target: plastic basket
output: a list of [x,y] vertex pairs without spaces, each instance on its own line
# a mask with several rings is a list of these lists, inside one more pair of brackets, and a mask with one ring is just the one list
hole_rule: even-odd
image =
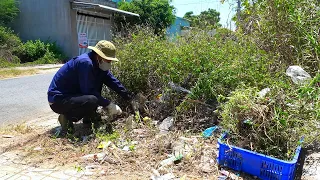
[[[295,155],[292,161],[285,161],[251,151],[247,150],[237,147],[233,146],[229,146],[223,143],[222,144],[222,140],[227,137],[227,133],[224,133],[218,141],[219,150],[219,154],[217,159],[220,166],[227,167],[232,169],[250,174],[259,178],[263,180],[293,180],[295,177],[295,172],[296,166],[300,153],[301,149],[301,145],[298,146],[296,150]],[[300,145],[303,141],[303,139],[300,139]]]

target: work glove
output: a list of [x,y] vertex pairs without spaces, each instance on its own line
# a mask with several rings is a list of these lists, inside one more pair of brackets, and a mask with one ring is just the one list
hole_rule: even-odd
[[108,114],[113,115],[118,115],[122,114],[122,112],[121,108],[117,105],[111,102],[108,106],[104,107],[104,109]]

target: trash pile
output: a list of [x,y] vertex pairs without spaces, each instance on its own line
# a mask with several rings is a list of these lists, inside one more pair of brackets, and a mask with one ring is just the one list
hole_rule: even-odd
[[[148,178],[155,180],[186,179],[206,177],[215,179],[219,177],[218,167],[216,159],[218,153],[216,140],[220,135],[216,132],[219,126],[214,126],[207,129],[200,135],[189,134],[181,134],[181,132],[172,132],[175,119],[170,116],[164,119],[160,124],[150,128],[146,127],[141,128],[141,123],[134,126],[129,126],[133,129],[128,130],[123,127],[128,127],[128,122],[135,122],[130,116],[118,123],[116,128],[119,135],[116,139],[99,142],[97,149],[101,152],[85,155],[81,157],[81,170],[88,176],[100,175],[114,173],[118,169],[126,169],[126,167],[150,174]],[[121,132],[120,129],[124,129],[128,132]]]

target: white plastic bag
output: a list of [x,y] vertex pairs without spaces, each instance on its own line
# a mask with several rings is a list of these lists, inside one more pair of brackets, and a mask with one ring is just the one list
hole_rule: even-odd
[[311,80],[311,76],[299,66],[288,66],[290,67],[286,70],[286,74],[291,77],[292,81],[296,84],[306,84]]

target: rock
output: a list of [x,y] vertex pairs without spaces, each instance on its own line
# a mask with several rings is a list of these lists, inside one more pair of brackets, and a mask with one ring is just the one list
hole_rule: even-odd
[[162,122],[159,126],[160,134],[164,134],[168,133],[169,130],[170,132],[172,125],[173,127],[174,118],[170,116],[171,117],[168,117],[162,121]]

